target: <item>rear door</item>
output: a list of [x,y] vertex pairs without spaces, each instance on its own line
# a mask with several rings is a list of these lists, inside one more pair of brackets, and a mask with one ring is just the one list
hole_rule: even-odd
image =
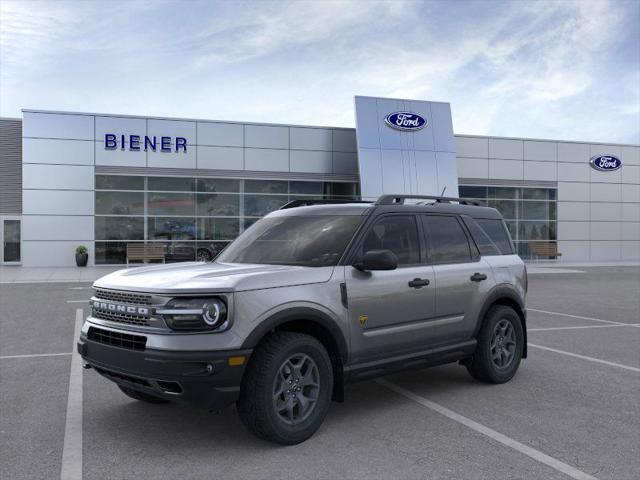
[[434,346],[466,340],[472,336],[475,329],[480,306],[493,283],[492,271],[489,265],[482,260],[476,247],[461,220],[456,215],[422,215],[421,220],[426,233],[429,263],[433,266],[435,278],[435,315],[437,328],[432,329],[430,340]]

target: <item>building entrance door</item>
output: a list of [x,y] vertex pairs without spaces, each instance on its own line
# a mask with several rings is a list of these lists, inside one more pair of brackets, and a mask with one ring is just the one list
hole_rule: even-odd
[[17,217],[0,217],[0,239],[2,242],[2,248],[0,251],[0,263],[9,265],[21,263],[21,220]]

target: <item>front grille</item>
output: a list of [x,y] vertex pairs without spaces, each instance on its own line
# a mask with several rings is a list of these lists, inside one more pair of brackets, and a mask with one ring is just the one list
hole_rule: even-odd
[[143,351],[146,347],[146,337],[144,336],[127,334],[108,330],[101,329],[94,327],[90,327],[88,333],[88,339],[103,344],[133,350]]
[[149,318],[144,316],[131,314],[113,312],[95,309],[94,308],[91,315],[95,318],[116,322],[121,323],[142,326],[150,326]]
[[151,304],[151,295],[116,291],[99,289],[96,289],[94,296],[100,299],[128,304],[145,305]]

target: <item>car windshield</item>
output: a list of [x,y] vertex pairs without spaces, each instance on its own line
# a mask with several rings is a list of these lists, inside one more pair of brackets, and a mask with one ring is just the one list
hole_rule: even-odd
[[263,218],[255,223],[222,252],[216,261],[223,263],[243,263],[289,265],[316,267],[337,265],[349,241],[354,234],[363,217],[346,215],[338,216],[333,215],[293,216],[288,215]]

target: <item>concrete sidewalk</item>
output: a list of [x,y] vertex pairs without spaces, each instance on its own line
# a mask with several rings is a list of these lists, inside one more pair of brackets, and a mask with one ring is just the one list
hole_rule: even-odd
[[84,283],[88,282],[90,283],[107,274],[123,268],[122,266],[65,267],[32,267],[10,266],[0,266],[0,284],[19,283]]

